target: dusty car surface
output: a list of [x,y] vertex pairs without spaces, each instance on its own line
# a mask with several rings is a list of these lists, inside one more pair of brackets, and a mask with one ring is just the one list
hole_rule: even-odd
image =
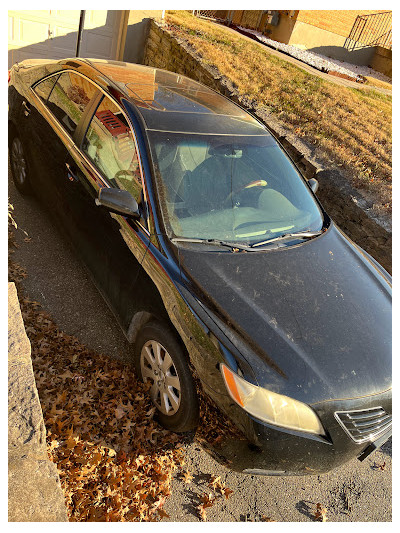
[[316,181],[307,182],[266,127],[238,106],[212,90],[185,77],[159,69],[105,60],[74,59],[57,61],[29,60],[13,66],[9,86],[9,143],[11,166],[16,187],[24,194],[33,192],[47,205],[62,230],[67,234],[131,343],[136,373],[151,384],[150,393],[162,424],[177,432],[195,430],[199,419],[199,404],[193,371],[205,391],[242,432],[246,438],[222,443],[218,452],[234,469],[257,474],[281,475],[325,472],[355,457],[364,458],[391,436],[391,279],[387,272],[334,224],[315,197]]

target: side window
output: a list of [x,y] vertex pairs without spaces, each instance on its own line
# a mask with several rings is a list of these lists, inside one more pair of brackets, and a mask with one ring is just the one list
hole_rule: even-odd
[[55,75],[48,78],[37,84],[34,88],[34,90],[43,101],[45,102],[49,96],[54,85],[59,75]]
[[75,131],[78,123],[86,107],[97,90],[91,83],[84,78],[72,72],[64,72],[59,77],[48,99],[47,104],[50,110],[56,117],[71,136]]
[[88,128],[83,144],[82,149],[107,179],[111,186],[130,192],[140,206],[142,198],[142,184],[139,165],[139,160],[132,132],[122,112],[108,97],[104,97],[97,109]]

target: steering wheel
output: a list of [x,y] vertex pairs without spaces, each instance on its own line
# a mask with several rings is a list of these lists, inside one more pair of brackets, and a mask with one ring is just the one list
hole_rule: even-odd
[[240,188],[230,192],[223,202],[223,205],[228,205],[226,204],[232,203],[232,197],[235,195],[240,197],[240,195],[244,192],[254,188],[264,188],[268,185],[267,181],[262,179],[257,179],[259,180],[254,180],[250,182],[246,185],[241,187]]

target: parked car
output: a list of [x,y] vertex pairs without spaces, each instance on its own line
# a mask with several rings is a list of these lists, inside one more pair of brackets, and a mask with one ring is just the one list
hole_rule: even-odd
[[193,370],[204,390],[243,433],[246,439],[223,442],[218,453],[232,462],[230,467],[249,473],[277,475],[325,472],[355,457],[364,458],[391,436],[391,279],[387,272],[338,228],[324,210],[315,195],[317,180],[306,180],[267,128],[243,109],[200,83],[164,70],[119,62],[76,58],[62,61],[28,60],[13,66],[9,86],[9,147],[12,172],[16,187],[23,194],[33,192],[46,204],[75,247],[133,347],[135,372],[151,385],[150,393],[162,425],[180,433],[195,429],[199,419],[199,405]]

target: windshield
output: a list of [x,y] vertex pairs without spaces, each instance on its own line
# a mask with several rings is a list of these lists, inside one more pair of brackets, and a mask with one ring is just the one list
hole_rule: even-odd
[[156,170],[157,185],[165,226],[169,237],[182,237],[192,239],[214,239],[251,243],[298,231],[319,231],[323,224],[322,214],[310,191],[291,162],[271,135],[245,136],[204,135],[149,131],[149,138]]

